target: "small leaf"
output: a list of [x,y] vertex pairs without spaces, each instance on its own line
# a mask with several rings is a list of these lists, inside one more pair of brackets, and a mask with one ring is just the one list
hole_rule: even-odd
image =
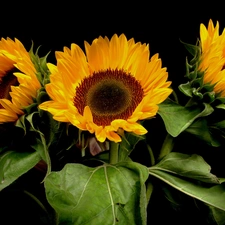
[[129,160],[129,156],[135,147],[138,142],[144,139],[144,136],[139,136],[129,132],[130,133],[125,133],[127,134],[123,137],[122,138],[122,142],[120,143],[119,152],[119,161],[122,161]]
[[148,169],[142,165],[134,162],[128,162],[124,163],[119,163],[115,165],[104,164],[101,166],[95,168],[87,167],[81,164],[66,164],[64,168],[59,172],[51,172],[45,181],[46,194],[48,201],[58,214],[59,224],[75,225],[84,224],[102,224],[106,225],[117,224],[141,224],[146,225],[146,196],[144,184],[148,177]]
[[184,93],[186,96],[191,97],[193,96],[192,90],[192,86],[190,82],[187,82],[187,83],[179,85],[178,87],[180,91]]
[[220,104],[216,106],[216,108],[223,109],[225,109],[225,104]]
[[24,174],[36,165],[41,159],[41,158],[38,152],[24,152],[8,151],[0,155],[0,191],[9,185],[22,175]]
[[25,136],[26,132],[26,128],[27,130],[25,120],[25,115],[21,115],[23,116],[19,116],[21,117],[16,121],[15,126],[20,128],[23,129],[24,133]]
[[225,128],[225,120],[221,120],[223,121],[220,121],[216,123],[212,124],[212,125],[216,127],[216,128],[223,129]]
[[186,43],[182,41],[181,42],[191,55],[194,56],[194,60],[196,57],[197,59],[200,54],[201,50],[201,48],[199,47],[199,43],[197,41],[196,45],[191,45],[193,44]]

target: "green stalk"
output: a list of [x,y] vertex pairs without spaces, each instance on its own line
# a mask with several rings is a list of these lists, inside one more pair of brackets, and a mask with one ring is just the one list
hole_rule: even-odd
[[118,161],[118,156],[119,144],[112,141],[110,143],[109,156],[109,160],[110,164],[116,164]]
[[158,157],[158,160],[162,160],[161,159],[172,151],[174,146],[174,138],[169,134],[167,134],[165,139],[164,141]]
[[150,200],[153,190],[153,185],[151,181],[149,179],[147,182],[146,192],[147,204],[148,205],[150,201]]
[[150,146],[147,144],[146,147],[147,145],[148,152],[150,156],[150,162],[151,166],[154,166],[155,164],[155,158],[152,150]]
[[172,93],[172,94],[174,98],[174,100],[178,105],[179,103],[178,98],[176,93],[175,92],[174,90]]

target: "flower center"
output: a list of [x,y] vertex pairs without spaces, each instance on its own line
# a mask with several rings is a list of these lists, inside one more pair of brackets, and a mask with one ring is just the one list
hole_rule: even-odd
[[[11,98],[10,94],[9,94],[11,90],[11,86],[14,85],[12,86],[17,86],[18,84],[17,78],[13,75],[14,70],[10,70],[12,71],[6,73],[6,74],[0,81],[0,99],[6,99],[11,100]],[[0,109],[4,107],[1,104],[0,103]]]
[[108,70],[96,72],[91,76],[84,78],[80,84],[76,89],[76,93],[74,99],[74,105],[78,110],[78,111],[82,116],[85,106],[89,106],[93,115],[93,119],[95,124],[105,126],[110,125],[111,122],[116,119],[122,119],[126,120],[130,117],[137,106],[143,98],[144,92],[139,82],[131,75],[122,70],[117,70],[106,69]]

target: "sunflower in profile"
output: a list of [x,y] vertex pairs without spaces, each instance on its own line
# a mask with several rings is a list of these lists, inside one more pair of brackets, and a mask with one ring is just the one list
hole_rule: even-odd
[[42,103],[39,107],[42,109],[50,112],[55,120],[63,122],[69,122],[81,130],[88,131],[96,136],[98,141],[103,142],[107,139],[116,142],[120,142],[121,138],[118,133],[119,128],[120,129],[140,135],[147,133],[147,131],[138,121],[155,116],[158,110],[158,105],[162,102],[171,94],[172,90],[170,87],[171,82],[167,81],[168,75],[166,68],[162,68],[162,63],[157,53],[149,59],[150,53],[148,45],[139,43],[135,43],[134,39],[127,40],[126,36],[123,34],[119,36],[115,34],[110,40],[106,37],[100,37],[94,40],[91,44],[84,42],[85,46],[85,53],[77,44],[71,44],[71,48],[64,47],[64,52],[56,51],[57,66],[48,62],[48,67],[50,71],[50,83],[46,85],[46,90],[52,100]]
[[215,28],[212,21],[210,18],[207,29],[204,24],[200,24],[200,40],[201,52],[199,68],[197,68],[201,71],[205,73],[204,74],[203,80],[204,84],[210,84],[214,86],[213,89],[217,96],[225,98],[225,69],[224,71],[225,65],[225,29],[220,36],[219,31],[219,23],[217,22]]
[[36,71],[34,66],[28,53],[21,42],[17,39],[13,40],[9,38],[5,39],[3,37],[0,41],[0,123],[15,122],[20,116],[24,114],[23,107],[29,106],[33,101],[37,94],[37,91],[41,86],[36,76]]

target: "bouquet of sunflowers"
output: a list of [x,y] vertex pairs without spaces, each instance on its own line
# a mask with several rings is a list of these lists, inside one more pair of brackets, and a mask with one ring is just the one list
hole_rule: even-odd
[[[191,57],[187,56],[185,82],[180,84],[176,93],[166,67],[162,67],[162,62],[158,54],[150,55],[149,45],[136,42],[133,38],[128,40],[124,34],[97,38],[91,43],[84,42],[84,50],[74,43],[60,51],[55,52],[56,64],[48,62],[48,54],[43,57],[39,56],[39,49],[34,50],[34,43],[28,52],[18,39],[2,38],[0,42],[0,202],[5,209],[4,196],[17,190],[16,195],[20,194],[19,190],[43,211],[41,224],[58,225],[66,224],[71,225],[105,225],[122,224],[141,225],[154,224],[154,208],[161,210],[157,205],[161,204],[175,211],[181,210],[188,203],[203,215],[201,219],[204,223],[221,225],[225,223],[225,148],[225,32],[219,34],[219,22],[215,26],[210,19],[207,28],[204,24],[200,24],[200,37],[195,44],[182,43]],[[33,189],[29,188],[30,181],[36,184]],[[164,203],[159,202],[163,199]]]

